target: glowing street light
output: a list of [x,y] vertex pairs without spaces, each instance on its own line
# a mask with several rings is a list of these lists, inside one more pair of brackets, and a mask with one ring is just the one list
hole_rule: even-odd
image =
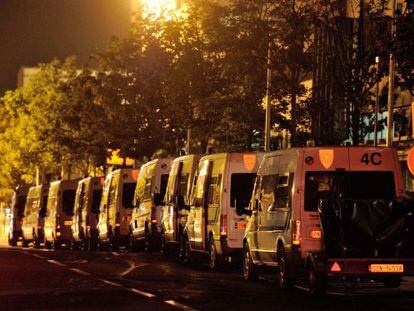
[[179,0],[131,0],[132,2],[132,8],[141,6],[141,4],[144,8],[144,13],[147,14],[157,17],[162,16],[160,15],[165,14],[169,15],[169,12],[175,11],[181,7],[181,1]]

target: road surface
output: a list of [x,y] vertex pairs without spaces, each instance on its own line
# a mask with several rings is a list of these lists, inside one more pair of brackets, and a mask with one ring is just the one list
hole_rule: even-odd
[[279,290],[271,276],[252,283],[242,281],[237,267],[213,273],[202,263],[183,264],[171,258],[163,258],[160,254],[96,252],[36,250],[31,248],[10,248],[5,246],[0,248],[0,310],[45,309],[86,310],[183,310],[336,310],[414,310],[414,279],[406,279],[400,289],[386,289],[381,285],[369,284],[353,289],[341,287],[332,288],[327,296],[317,298],[309,296],[303,288]]

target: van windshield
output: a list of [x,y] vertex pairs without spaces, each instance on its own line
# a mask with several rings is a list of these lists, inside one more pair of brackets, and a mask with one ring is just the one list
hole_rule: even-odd
[[92,199],[92,212],[96,214],[99,214],[99,210],[102,194],[103,190],[93,190]]
[[63,207],[63,211],[68,215],[73,215],[74,205],[75,198],[76,194],[76,191],[74,190],[64,190],[62,199],[63,199],[62,203]]
[[124,183],[123,186],[122,202],[122,206],[125,208],[133,208],[133,200],[135,192],[136,184],[137,183]]
[[393,172],[354,171],[352,172],[310,172],[306,173],[305,195],[305,211],[317,211],[320,200],[341,198],[370,200],[379,199],[390,200],[396,196],[394,178]]
[[254,185],[256,174],[254,173],[236,173],[231,175],[231,201],[230,203],[231,207],[236,207],[236,210],[242,210],[248,206],[249,204]]
[[17,200],[16,209],[17,213],[17,217],[22,218],[24,217],[24,211],[27,198],[27,196],[18,196]]

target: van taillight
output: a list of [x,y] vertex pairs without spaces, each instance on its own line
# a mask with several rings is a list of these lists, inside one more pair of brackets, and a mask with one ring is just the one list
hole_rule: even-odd
[[220,234],[220,235],[225,236],[227,235],[227,231],[228,227],[227,222],[227,215],[222,215],[221,219]]
[[120,212],[117,212],[116,215],[116,219],[115,223],[116,221],[116,226],[120,226],[120,219],[121,221],[120,216]]
[[293,220],[293,231],[292,240],[292,244],[298,246],[296,245],[300,245],[300,238],[301,240],[300,233],[300,222],[299,220],[295,220],[294,222]]

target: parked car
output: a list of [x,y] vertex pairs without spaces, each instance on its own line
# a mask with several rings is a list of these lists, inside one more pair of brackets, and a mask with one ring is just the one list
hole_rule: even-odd
[[195,175],[201,155],[185,155],[174,160],[169,175],[166,192],[165,199],[166,204],[163,208],[161,240],[161,251],[164,253],[171,249],[180,250],[180,257],[182,257],[182,249],[179,247],[187,220],[188,213],[190,209],[190,200],[194,182]]
[[414,231],[412,227],[403,227],[412,222],[404,220],[412,217],[412,206],[407,208],[389,204],[392,200],[404,194],[404,186],[396,152],[390,148],[350,147],[301,148],[276,151],[265,155],[259,170],[249,210],[245,212],[250,215],[244,240],[243,275],[246,280],[256,279],[262,268],[273,268],[277,272],[279,287],[294,285],[298,278],[307,277],[311,293],[324,293],[331,278],[342,280],[366,277],[383,281],[387,286],[398,286],[402,275],[414,274],[414,262],[412,258],[401,258],[405,246],[414,247],[404,239],[409,235],[397,233]]
[[246,223],[244,212],[249,203],[258,167],[263,155],[262,153],[224,153],[205,156],[199,162],[198,176],[193,194],[193,198],[182,242],[185,258],[189,258],[194,251],[208,255],[209,268],[216,269],[217,265],[241,256],[243,248],[243,240]]
[[33,242],[35,247],[39,247],[44,240],[44,219],[46,215],[46,209],[48,198],[49,184],[42,185],[30,187],[25,206],[25,213],[23,218],[22,229],[22,246],[27,247],[29,243]]
[[133,205],[133,201],[136,184],[139,171],[131,169],[119,169],[108,174],[106,178],[100,205],[100,210],[98,224],[98,242],[101,249],[110,246],[115,252],[121,246],[129,247],[130,230],[129,227]]
[[8,238],[8,242],[10,246],[16,246],[18,242],[22,240],[22,226],[24,214],[24,210],[27,199],[27,197],[30,187],[31,186],[21,186],[17,187],[14,193],[10,209],[10,228]]
[[98,235],[97,226],[99,214],[99,209],[105,180],[104,177],[89,177],[79,181],[76,192],[76,194],[72,227],[72,248],[81,248],[85,250],[91,250],[93,251],[97,249],[98,241]]
[[161,231],[162,211],[172,160],[164,158],[165,159],[157,159],[144,164],[141,168],[135,192],[134,207],[130,224],[131,236],[131,245],[133,249],[139,249],[141,245],[144,245],[146,251],[150,251],[160,248],[160,243]]
[[45,247],[48,248],[60,249],[62,245],[69,246],[72,239],[72,234],[71,229],[75,198],[77,185],[79,181],[78,179],[74,180],[61,180],[53,182],[50,184],[44,230],[44,239]]

